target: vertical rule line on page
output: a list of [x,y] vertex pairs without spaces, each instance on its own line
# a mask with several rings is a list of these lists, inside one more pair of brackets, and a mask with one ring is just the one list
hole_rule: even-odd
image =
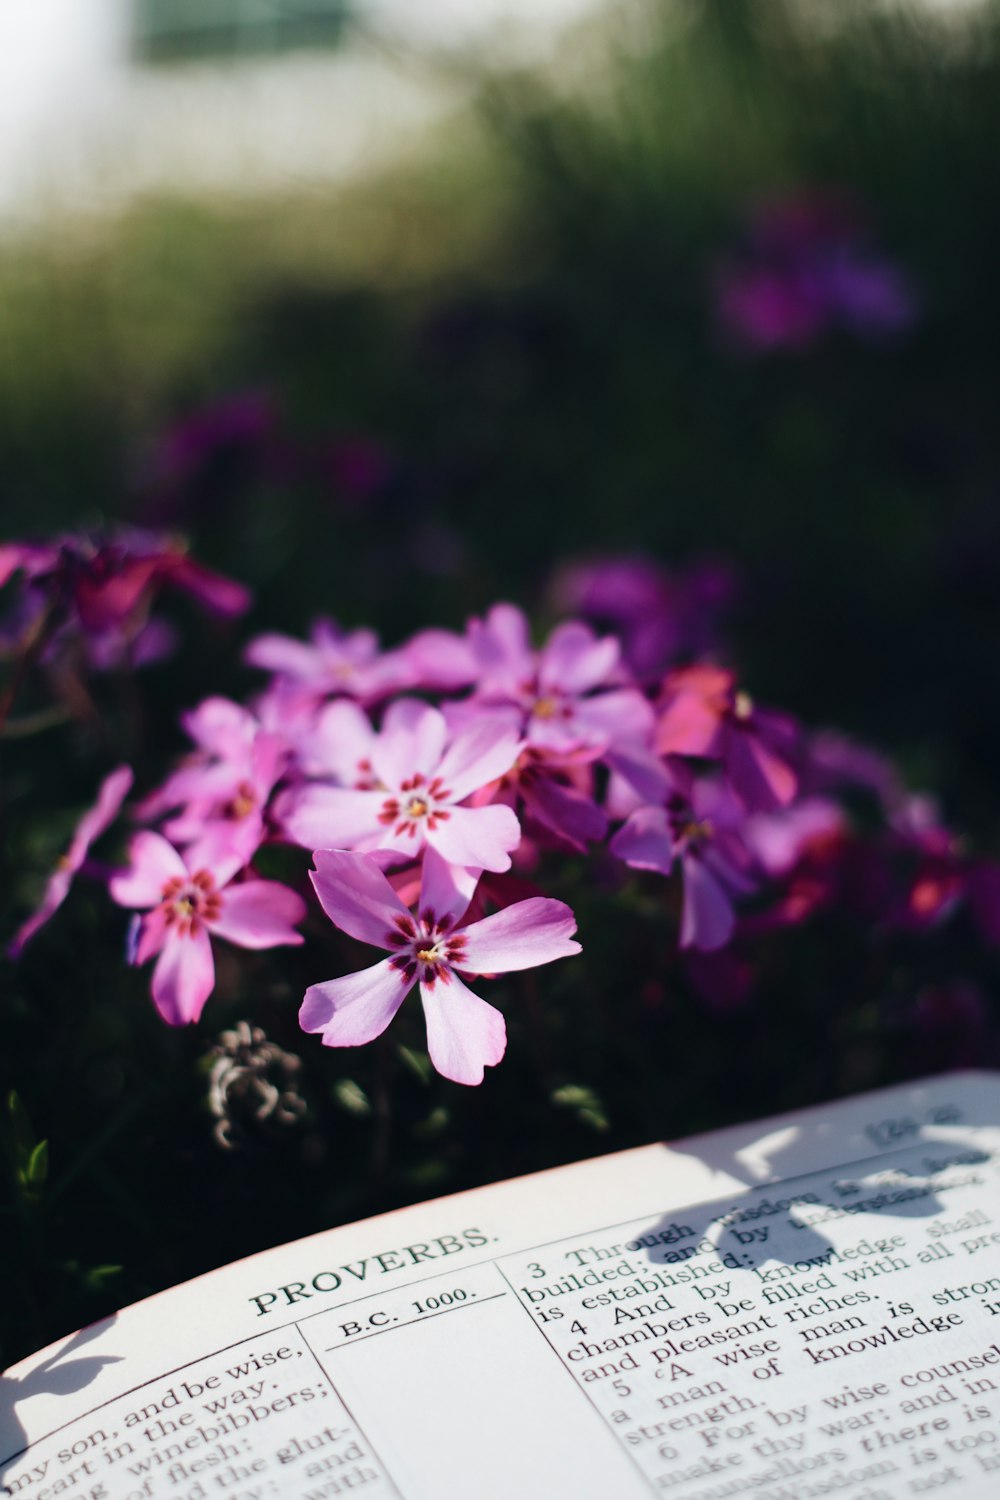
[[492,1263],[511,1291],[515,1302],[528,1315],[530,1324],[539,1333],[576,1390],[580,1392],[600,1421],[601,1430],[605,1433],[618,1452],[624,1454],[647,1489],[656,1494],[660,1493],[653,1481],[644,1473],[636,1458],[615,1439],[599,1407],[587,1391],[584,1391],[568,1370],[558,1351],[544,1330],[535,1321],[497,1260]]
[[377,1457],[386,1479],[399,1500],[406,1500],[396,1481],[391,1474],[382,1457],[369,1438],[367,1433],[358,1421],[339,1388],[333,1380],[316,1351],[312,1346],[299,1324],[295,1321],[294,1326],[306,1349],[312,1357],[320,1370],[322,1375],[336,1395],[354,1426],[364,1439],[372,1453]]

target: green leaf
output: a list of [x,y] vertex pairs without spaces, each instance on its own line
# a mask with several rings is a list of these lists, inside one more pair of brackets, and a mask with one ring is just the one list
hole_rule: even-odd
[[602,1101],[594,1091],[582,1085],[564,1085],[554,1090],[551,1096],[552,1103],[557,1107],[572,1109],[579,1121],[595,1131],[603,1133],[611,1127]]
[[26,1185],[39,1188],[44,1184],[47,1178],[49,1162],[48,1141],[39,1141],[31,1152],[23,1170],[23,1180]]
[[434,1071],[428,1055],[424,1052],[416,1051],[404,1045],[399,1045],[397,1051],[400,1058],[403,1062],[414,1074],[422,1084],[428,1085],[432,1079]]
[[353,1079],[341,1079],[334,1084],[331,1091],[334,1099],[345,1111],[357,1116],[369,1115],[372,1111],[371,1103],[363,1090]]

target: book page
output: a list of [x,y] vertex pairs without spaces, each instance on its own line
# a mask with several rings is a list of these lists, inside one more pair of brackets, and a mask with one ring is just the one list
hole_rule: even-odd
[[307,1500],[465,1500],[627,1500],[631,1497],[886,1500],[932,1493],[986,1500],[1000,1490],[1000,1078],[965,1073],[682,1142],[631,1151],[430,1202],[265,1252],[140,1303],[10,1369],[0,1382],[0,1485],[19,1500]]

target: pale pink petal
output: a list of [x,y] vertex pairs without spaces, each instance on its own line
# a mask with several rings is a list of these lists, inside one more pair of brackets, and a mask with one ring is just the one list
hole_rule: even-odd
[[306,905],[295,892],[279,882],[259,880],[252,880],[241,884],[228,886],[222,894],[220,915],[210,925],[212,933],[244,948],[263,949],[278,945],[300,945],[303,939],[293,926],[306,916]]
[[441,1075],[457,1083],[475,1085],[482,1082],[485,1066],[494,1066],[502,1059],[506,1046],[506,1026],[502,1014],[468,990],[456,974],[446,972],[446,979],[439,979],[432,985],[420,984],[427,1029],[428,1051],[433,1065]]
[[137,908],[152,907],[160,903],[164,886],[170,879],[187,877],[187,868],[179,853],[160,835],[151,831],[141,831],[133,836],[129,846],[130,867],[114,876],[108,884],[112,899],[120,905]]
[[644,807],[635,811],[612,839],[609,848],[615,856],[634,868],[652,870],[665,875],[670,875],[675,856],[675,847],[665,809],[656,807]]
[[518,847],[521,837],[521,829],[517,817],[509,807],[497,804],[478,808],[450,808],[447,820],[439,822],[435,829],[426,834],[426,844],[436,849],[445,860],[455,865],[501,872],[511,868],[510,852]]
[[573,723],[580,737],[590,740],[599,739],[611,745],[629,745],[644,746],[651,743],[655,720],[652,707],[644,696],[636,690],[627,688],[597,694],[573,704]]
[[534,658],[527,619],[519,609],[509,604],[498,604],[491,609],[484,622],[473,618],[468,624],[468,641],[477,663],[482,687],[489,690],[516,693],[523,682],[534,675]]
[[265,633],[253,639],[245,649],[244,660],[249,664],[270,672],[279,673],[301,680],[307,680],[319,676],[322,671],[322,659],[316,647],[286,635],[277,633]]
[[398,699],[386,711],[381,732],[373,746],[371,760],[379,779],[389,788],[397,791],[402,783],[419,771],[428,777],[435,771],[444,749],[447,733],[446,723],[440,711],[415,699]]
[[203,928],[196,933],[185,936],[173,932],[168,935],[154,969],[152,980],[153,999],[163,1019],[173,1026],[197,1021],[214,986],[215,976],[210,940],[207,931]]
[[507,773],[517,759],[521,747],[519,735],[513,730],[499,730],[497,723],[488,716],[460,729],[441,760],[436,773],[442,780],[451,800],[458,802]]
[[361,762],[370,760],[375,732],[365,712],[352,700],[338,699],[325,707],[319,715],[314,728],[298,736],[296,741],[299,763],[307,775],[329,776],[345,787],[355,787],[361,773],[359,767]]
[[390,937],[398,931],[400,919],[410,920],[408,913],[375,861],[367,855],[320,849],[315,856],[316,869],[310,874],[320,905],[334,924],[359,941],[384,948],[389,946]]
[[305,787],[281,803],[280,810],[284,829],[295,842],[308,849],[349,847],[380,832],[378,816],[385,801],[385,793],[321,786]]
[[686,854],[682,859],[684,891],[679,946],[683,948],[695,948],[702,951],[711,951],[725,946],[734,932],[735,916],[730,897],[725,887],[699,858]]
[[[218,818],[200,822],[199,835],[185,848],[185,861],[190,871],[205,869],[216,875],[217,881],[224,883],[250,862],[264,840],[267,831],[261,814],[257,812],[237,819]],[[182,842],[185,829],[176,820],[169,825],[172,837]],[[193,820],[188,826],[193,832],[196,825]],[[220,871],[226,871],[224,879],[220,879]]]
[[453,927],[469,907],[478,882],[479,872],[450,864],[431,846],[424,851],[418,906],[421,914],[430,913],[438,924],[446,928]]
[[244,748],[248,749],[257,730],[257,722],[253,715],[241,705],[220,696],[205,699],[193,709],[181,714],[181,723],[192,740],[202,749],[217,755],[231,756]]
[[620,643],[610,635],[599,640],[589,627],[579,622],[570,621],[556,628],[540,653],[538,675],[540,690],[545,691],[561,691],[570,696],[577,696],[605,683],[618,664],[620,655]]
[[477,679],[479,668],[475,656],[466,638],[442,629],[427,629],[414,636],[403,646],[403,652],[417,680],[415,686],[436,691],[449,691],[470,685]]
[[466,941],[462,958],[454,962],[465,973],[500,973],[530,968],[579,953],[581,945],[573,939],[577,924],[573,912],[564,902],[538,897],[518,902],[461,930],[459,935]]
[[307,989],[299,1014],[300,1025],[305,1032],[321,1032],[324,1046],[359,1046],[371,1041],[386,1029],[413,985],[413,977],[408,978],[389,958],[370,968],[311,986]]

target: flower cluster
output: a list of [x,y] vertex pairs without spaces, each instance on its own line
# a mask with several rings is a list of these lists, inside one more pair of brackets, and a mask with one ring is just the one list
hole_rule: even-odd
[[840,331],[879,342],[904,332],[916,318],[916,301],[902,269],[870,247],[866,224],[857,204],[846,194],[830,189],[800,192],[761,202],[752,213],[742,249],[719,268],[716,279],[717,314],[722,329],[737,344],[757,352],[804,349],[828,333]]
[[[760,703],[705,645],[693,650],[692,596],[645,559],[617,559],[564,573],[562,587],[575,586],[581,615],[558,624],[538,646],[522,611],[501,602],[457,632],[431,628],[388,650],[372,632],[319,621],[306,640],[273,633],[252,638],[244,656],[266,678],[247,704],[213,696],[181,716],[193,749],[131,811],[142,826],[131,838],[128,865],[107,878],[113,901],[136,912],[129,951],[135,964],[153,960],[153,1002],[171,1025],[196,1021],[215,985],[214,939],[252,950],[300,944],[310,896],[336,929],[382,954],[372,966],[312,983],[301,1002],[300,1025],[330,1047],[359,1046],[382,1034],[412,989],[420,989],[431,1061],[445,1078],[474,1085],[506,1050],[505,1018],[466,982],[534,967],[579,953],[573,912],[550,891],[568,861],[595,857],[602,879],[662,892],[661,910],[691,984],[716,1004],[737,1004],[752,989],[754,944],[837,907],[883,933],[920,934],[964,912],[987,945],[1000,941],[1000,866],[965,852],[926,798],[909,794],[888,761],[831,733],[808,733],[792,716]],[[130,791],[132,773],[121,767],[106,780],[37,912],[14,939],[17,952],[53,912]],[[260,875],[253,864],[265,845],[295,846],[311,856],[310,880],[299,889]],[[618,616],[617,630],[601,630],[585,613]],[[637,590],[643,600],[642,621],[624,603]],[[860,801],[869,808],[865,820],[848,811]]]
[[221,617],[236,617],[248,610],[252,597],[244,586],[209,569],[192,558],[176,538],[139,530],[122,530],[106,534],[70,534],[46,541],[0,544],[0,589],[19,578],[21,590],[0,627],[0,637],[12,655],[29,653],[32,659],[51,660],[80,651],[91,669],[142,665],[172,652],[175,642],[169,626],[151,612],[160,593],[172,590],[189,596],[204,608]]

